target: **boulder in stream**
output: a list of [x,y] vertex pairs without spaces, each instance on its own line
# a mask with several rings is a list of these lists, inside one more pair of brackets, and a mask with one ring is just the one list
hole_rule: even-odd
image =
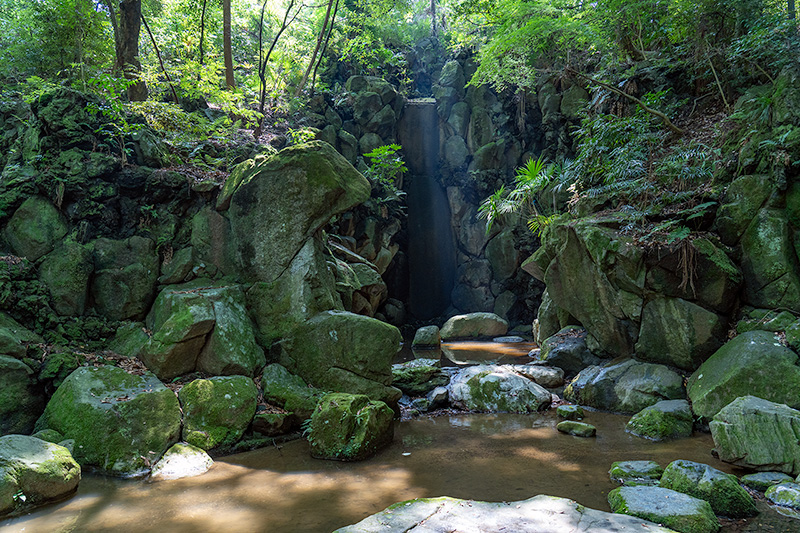
[[413,347],[428,347],[432,346],[439,347],[441,340],[440,331],[438,327],[434,325],[420,327],[416,332],[412,344]]
[[441,339],[448,340],[462,338],[489,337],[494,337],[504,335],[508,332],[508,322],[497,315],[493,313],[483,312],[476,312],[467,314],[454,316],[448,319],[440,330]]
[[245,376],[228,376],[194,380],[181,389],[178,395],[184,415],[183,438],[189,444],[207,450],[236,443],[242,436],[255,415],[258,391],[252,379]]
[[322,399],[312,415],[308,436],[312,456],[316,458],[349,461],[363,460],[373,455],[392,441],[394,433],[393,419],[395,414],[384,402],[372,401],[366,396],[342,393],[330,393]]
[[777,506],[788,507],[796,511],[800,511],[800,484],[789,482],[775,485],[768,488],[765,493],[765,498]]
[[704,464],[685,460],[676,460],[669,464],[662,475],[659,486],[687,494],[708,501],[716,514],[734,518],[753,516],[757,513],[754,500],[740,484],[736,476],[728,474]]
[[562,369],[567,376],[574,376],[588,366],[600,364],[601,360],[590,352],[586,344],[586,330],[577,326],[567,326],[554,335],[549,337],[543,341],[539,358],[548,364]]
[[713,533],[718,531],[720,527],[719,523],[709,503],[703,500],[685,494],[661,487],[641,486],[624,486],[612,490],[607,497],[612,510],[616,513],[622,513],[658,523],[682,533]]
[[28,507],[62,499],[74,493],[81,479],[81,467],[73,458],[67,448],[33,437],[17,434],[0,437],[0,517],[24,506]]
[[641,460],[639,461],[620,461],[612,463],[609,473],[611,480],[622,485],[629,486],[654,486],[658,485],[660,479],[663,474],[664,470],[659,464],[654,461]]
[[794,482],[794,478],[782,472],[756,472],[756,473],[744,475],[740,479],[741,483],[747,487],[755,491],[764,492],[770,487],[777,484]]
[[693,418],[689,403],[685,400],[664,400],[647,407],[632,417],[626,425],[626,431],[636,436],[656,441],[660,441],[691,436],[693,428]]
[[451,378],[450,393],[450,402],[459,408],[476,411],[493,412],[529,413],[547,409],[550,405],[552,396],[548,391],[533,381],[515,372],[510,367],[499,365],[478,365],[461,370]]
[[556,427],[559,432],[580,437],[594,437],[596,434],[596,430],[595,426],[585,423],[577,421],[565,420],[566,421],[559,422]]
[[398,388],[406,394],[413,396],[423,396],[437,387],[447,385],[451,379],[442,371],[439,361],[434,359],[415,359],[407,362],[392,365],[392,385]]
[[186,443],[176,443],[168,450],[153,468],[149,479],[152,481],[158,481],[178,479],[197,476],[202,474],[209,470],[213,463],[211,457],[202,449]]

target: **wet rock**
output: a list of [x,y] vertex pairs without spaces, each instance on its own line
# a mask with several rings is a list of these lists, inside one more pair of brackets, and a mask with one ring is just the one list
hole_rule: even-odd
[[564,420],[566,421],[559,422],[556,427],[559,432],[565,433],[573,436],[584,437],[592,437],[596,435],[596,428],[589,424],[581,422],[569,420]]
[[511,365],[510,368],[515,372],[545,388],[555,388],[564,385],[564,373],[562,369],[552,367],[533,364],[527,365]]
[[391,405],[397,401],[402,393],[391,385],[391,361],[399,349],[402,338],[398,328],[375,319],[342,311],[326,311],[301,324],[281,345],[279,362],[291,372],[295,373],[311,384],[322,389],[344,391],[356,394],[365,394],[375,399],[385,401]]
[[300,377],[292,374],[280,364],[274,363],[264,367],[261,384],[265,400],[277,405],[287,411],[294,412],[302,421],[310,417],[318,402],[327,392],[310,386]]
[[734,518],[752,516],[757,513],[754,500],[740,484],[735,476],[722,472],[707,465],[685,460],[679,460],[671,462],[664,471],[659,484],[662,487],[677,491],[709,502],[714,513]]
[[664,470],[657,462],[643,460],[645,461],[621,461],[612,463],[609,473],[611,480],[622,485],[629,486],[656,486],[663,474]]
[[794,483],[782,483],[772,486],[765,491],[765,498],[776,505],[787,507],[796,510],[800,510],[800,484]]
[[152,240],[137,236],[122,240],[115,240],[103,238],[94,241],[94,275],[91,285],[91,292],[96,312],[112,320],[139,320],[143,319],[155,297],[157,280],[159,273],[159,258]]
[[150,468],[172,444],[178,440],[181,424],[180,408],[176,396],[149,372],[139,376],[129,374],[120,368],[111,366],[82,367],[73,372],[55,392],[36,425],[37,430],[48,428],[60,432],[64,437],[75,441],[74,457],[83,466],[92,465],[109,474],[126,477],[146,474]]
[[783,404],[778,404],[752,396],[745,396],[736,399],[717,413],[709,425],[719,458],[723,461],[760,471],[778,471],[793,475],[800,475],[800,444],[797,439],[797,429],[800,425],[800,412]]
[[470,153],[465,141],[460,135],[453,135],[446,140],[444,148],[444,158],[448,166],[455,169],[462,167],[466,163]]
[[731,183],[726,192],[717,211],[715,222],[715,227],[723,242],[728,245],[735,245],[771,194],[772,186],[769,177],[765,175],[749,175],[739,177]]
[[218,274],[232,274],[236,269],[233,255],[230,246],[232,235],[229,221],[209,206],[206,206],[198,211],[191,220],[191,226],[192,230],[190,242],[194,251],[194,259],[195,267],[201,275],[214,276]]
[[599,364],[601,360],[590,352],[586,344],[587,333],[585,329],[575,326],[567,326],[554,335],[545,339],[541,344],[539,359],[551,366],[561,368],[567,376],[574,376],[586,367]]
[[158,481],[171,480],[197,476],[202,474],[209,470],[213,464],[211,457],[202,449],[190,444],[182,443],[177,443],[172,446],[156,464],[153,468],[149,479],[152,481]]
[[5,238],[16,255],[35,261],[52,251],[56,243],[67,234],[68,228],[58,211],[49,200],[39,196],[34,196],[24,201],[16,211],[7,224],[4,233]]
[[419,328],[416,332],[412,343],[412,347],[426,347],[433,346],[438,347],[441,342],[440,331],[438,326],[433,325],[429,326],[424,326]]
[[745,475],[740,478],[741,483],[752,490],[763,492],[772,486],[784,483],[789,483],[794,482],[794,478],[782,472],[759,472]]
[[392,441],[394,431],[393,422],[394,413],[384,402],[370,401],[367,396],[342,393],[331,393],[322,399],[312,415],[308,439],[311,446],[311,455],[316,458],[349,461],[363,460],[373,455]]
[[392,365],[392,385],[398,388],[406,394],[410,396],[423,396],[437,387],[448,385],[450,378],[441,370],[439,360],[429,359],[416,359],[408,362]]
[[620,487],[611,491],[608,496],[610,507],[616,513],[622,513],[658,523],[681,533],[713,533],[720,529],[719,523],[708,502],[671,490],[659,487],[636,486],[634,487]]
[[185,442],[205,450],[234,444],[239,441],[255,415],[258,392],[252,379],[245,376],[229,376],[195,380],[184,386],[178,395],[184,415],[182,435]]
[[520,260],[519,252],[515,247],[515,240],[511,229],[505,229],[492,238],[486,245],[485,254],[487,259],[491,265],[493,278],[498,281],[503,281],[511,277],[516,273]]
[[267,159],[258,160],[232,193],[228,216],[231,224],[232,254],[240,269],[240,275],[251,281],[272,282],[281,275],[307,240],[334,216],[368,199],[371,188],[369,182],[357,171],[329,144],[323,141],[314,141],[287,148]]
[[655,298],[647,303],[643,309],[638,342],[635,347],[637,358],[645,361],[669,365],[686,370],[694,370],[723,344],[726,338],[727,320],[722,317],[695,304],[678,298]]
[[[447,122],[453,129],[457,137],[463,140],[466,135],[468,126],[470,121],[471,113],[469,105],[465,102],[456,102],[452,107]],[[464,144],[464,148],[466,149],[466,144]]]
[[493,313],[483,312],[477,312],[463,315],[457,315],[448,319],[445,323],[440,332],[442,339],[446,340],[460,338],[488,336],[493,337],[501,335],[505,335],[508,330],[508,322]]
[[36,421],[43,411],[46,403],[46,397],[43,390],[37,386],[36,376],[30,367],[16,358],[0,354],[0,435],[5,435],[11,433],[30,434]]
[[265,436],[272,437],[286,434],[293,430],[297,423],[297,416],[293,413],[257,413],[254,418],[252,424],[252,430]]
[[725,406],[740,396],[751,395],[797,408],[800,407],[800,397],[796,394],[800,386],[800,368],[797,354],[781,344],[773,333],[758,331],[753,331],[739,335],[724,345],[696,370],[687,382],[688,395],[692,402],[692,408],[696,415],[710,419]]
[[436,408],[445,407],[448,405],[449,397],[449,391],[447,387],[441,386],[432,390],[427,394],[426,399],[428,400],[430,408]]
[[591,366],[581,371],[565,389],[564,398],[575,403],[605,410],[633,414],[664,399],[684,399],[683,378],[678,374],[664,366],[627,359],[622,361],[612,361],[605,366]]
[[632,533],[673,533],[668,529],[639,518],[593,510],[568,499],[539,495],[527,500],[515,502],[482,502],[445,497],[417,499],[398,503],[353,525],[339,529],[334,533],[365,533],[379,531],[390,533],[399,533],[416,530],[441,531],[477,531],[478,525],[482,529],[494,531],[513,531],[519,533],[559,533],[563,532],[584,533],[603,531],[624,531]]
[[39,278],[47,287],[50,294],[53,309],[59,314],[65,316],[78,316],[84,313],[87,301],[89,280],[93,269],[91,248],[71,241],[64,241],[45,257],[39,269]]
[[655,441],[660,441],[691,436],[693,428],[693,418],[689,403],[685,400],[664,400],[646,408],[633,416],[626,425],[626,431],[634,435]]
[[450,402],[455,406],[463,409],[487,412],[529,413],[543,410],[549,407],[551,400],[551,394],[541,386],[503,366],[491,365],[478,365],[461,370],[451,378],[450,391]]
[[63,499],[75,492],[81,479],[81,468],[66,448],[40,439],[23,435],[7,435],[0,438],[0,516],[7,514],[23,506],[29,507]]
[[567,420],[580,420],[584,418],[585,414],[584,410],[580,406],[576,405],[561,405],[557,407],[557,414],[558,416]]

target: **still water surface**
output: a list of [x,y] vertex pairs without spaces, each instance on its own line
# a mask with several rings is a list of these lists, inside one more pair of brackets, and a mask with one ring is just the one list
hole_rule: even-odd
[[[328,532],[361,519],[401,500],[423,497],[446,496],[493,501],[515,501],[541,494],[569,497],[589,507],[607,510],[606,493],[614,487],[606,474],[612,461],[654,459],[664,466],[676,458],[700,461],[732,473],[731,467],[711,457],[711,437],[703,434],[669,443],[652,443],[623,433],[628,417],[588,411],[586,420],[598,428],[597,438],[583,439],[557,433],[554,412],[531,415],[457,415],[397,422],[394,443],[374,458],[360,463],[342,463],[310,459],[307,443],[302,440],[219,459],[209,472],[197,478],[151,483],[85,475],[76,497],[12,521],[0,522],[0,533],[47,532]],[[800,521],[782,518],[761,504],[765,512],[742,531],[800,531]]]

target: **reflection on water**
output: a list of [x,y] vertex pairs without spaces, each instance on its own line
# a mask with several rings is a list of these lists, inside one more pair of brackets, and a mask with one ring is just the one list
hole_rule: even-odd
[[411,349],[406,345],[398,355],[394,362],[402,362],[422,358],[441,360],[442,366],[459,366],[483,364],[525,364],[534,360],[527,354],[533,349],[538,347],[535,343],[529,342],[510,343],[475,341],[458,341],[454,342],[442,343],[440,349],[426,350]]
[[[570,497],[587,506],[607,510],[606,493],[614,487],[606,474],[612,461],[654,459],[664,466],[676,458],[700,461],[732,473],[733,469],[709,455],[713,444],[708,434],[668,443],[651,443],[623,433],[627,417],[589,411],[587,420],[598,428],[597,438],[583,439],[557,433],[552,412],[528,415],[462,415],[398,422],[394,443],[376,457],[360,463],[342,463],[311,459],[305,440],[219,459],[209,472],[196,478],[147,484],[86,475],[75,498],[12,521],[0,522],[0,533],[52,531],[97,532],[198,532],[325,532],[355,522],[398,501],[420,497],[447,496],[494,501],[514,501],[540,494]],[[796,523],[769,511],[770,531],[797,531]],[[754,532],[766,526],[753,522]]]

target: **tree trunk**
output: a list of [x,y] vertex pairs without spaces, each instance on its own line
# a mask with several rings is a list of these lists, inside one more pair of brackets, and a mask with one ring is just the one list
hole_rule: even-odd
[[318,36],[316,46],[314,50],[308,67],[305,72],[303,77],[294,94],[295,97],[299,96],[303,89],[316,63],[317,58],[326,34],[329,22],[332,24],[333,21],[330,20],[332,8],[333,8],[334,0],[328,0],[326,12],[322,27]]
[[432,37],[436,37],[438,32],[437,31],[436,8],[436,0],[430,0],[431,20],[431,27]]
[[141,23],[141,0],[122,0],[119,4],[120,15],[119,26],[119,34],[117,54],[117,67],[123,70],[125,78],[137,81],[127,88],[129,101],[145,101],[148,94],[146,83],[138,77],[142,67],[139,61],[139,38]]
[[796,17],[796,15],[795,0],[788,0],[787,8],[788,12],[788,16],[789,20],[794,20]]
[[232,48],[231,37],[231,0],[223,0],[223,51],[225,68],[226,82],[227,89],[233,89],[235,86],[233,67]]

